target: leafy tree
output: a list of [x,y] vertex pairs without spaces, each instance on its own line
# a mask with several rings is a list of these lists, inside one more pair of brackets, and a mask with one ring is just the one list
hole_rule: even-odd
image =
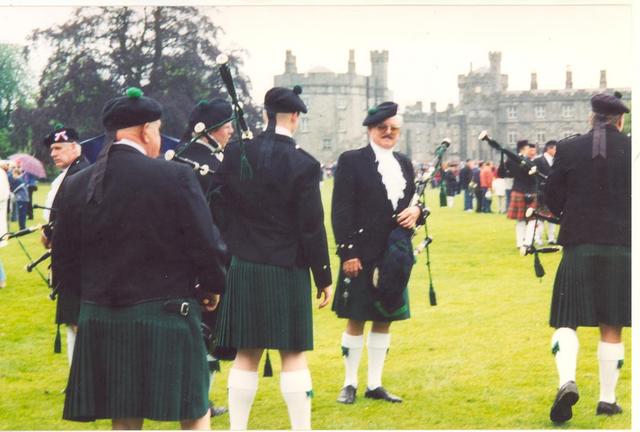
[[6,44],[0,44],[0,157],[5,157],[14,152],[15,150],[9,141],[9,131],[12,126],[11,116],[19,104],[24,103],[28,94],[28,90],[26,86],[26,64],[18,46]]
[[[60,122],[78,129],[82,137],[88,137],[101,133],[101,108],[108,99],[120,94],[129,86],[141,87],[145,94],[158,100],[163,106],[163,132],[179,138],[183,133],[190,110],[199,100],[227,96],[214,60],[221,51],[216,42],[222,30],[196,7],[84,7],[75,9],[73,15],[65,24],[47,29],[34,31],[31,37],[31,51],[41,43],[51,45],[53,51],[40,78],[37,108],[16,113],[16,122],[21,122],[12,138],[21,143],[32,138],[36,142],[49,131],[55,122]],[[239,97],[243,103],[251,126],[260,121],[250,96],[250,81],[241,71],[244,51],[234,51],[229,55]],[[46,160],[43,147],[40,154]]]

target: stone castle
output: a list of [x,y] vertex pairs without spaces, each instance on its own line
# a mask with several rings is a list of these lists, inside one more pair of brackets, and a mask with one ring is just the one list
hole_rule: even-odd
[[[458,75],[459,103],[457,107],[450,103],[444,111],[437,111],[435,102],[431,102],[428,111],[423,110],[422,101],[406,107],[402,113],[404,124],[398,150],[406,154],[417,162],[429,162],[433,157],[433,151],[446,136],[452,142],[447,154],[449,160],[480,159],[497,159],[497,154],[485,143],[477,140],[479,132],[486,129],[493,138],[507,148],[515,148],[516,140],[527,139],[540,145],[551,139],[557,140],[576,133],[584,133],[588,128],[587,121],[590,110],[590,96],[599,91],[614,92],[607,86],[605,70],[600,71],[599,87],[590,89],[573,89],[572,71],[567,69],[564,89],[550,90],[538,89],[536,72],[531,74],[530,89],[525,91],[508,90],[508,75],[501,74],[501,52],[489,52],[489,66]],[[387,84],[388,51],[370,51],[371,76],[355,74],[354,50],[350,50],[347,73],[336,73],[320,66],[303,73],[297,72],[296,59],[290,50],[286,52],[285,73],[274,77],[275,86],[292,87],[297,84],[303,87],[302,97],[310,112],[302,117],[296,139],[299,144],[323,163],[334,161],[346,150],[363,146],[366,142],[366,129],[360,125],[368,108],[386,100],[393,100]],[[618,89],[626,102],[631,99],[631,89]]]

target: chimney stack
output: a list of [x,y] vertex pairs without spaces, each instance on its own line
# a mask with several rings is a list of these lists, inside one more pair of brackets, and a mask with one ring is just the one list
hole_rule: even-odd
[[572,89],[573,87],[572,74],[570,66],[567,66],[566,74],[565,89]]
[[607,88],[607,81],[606,74],[606,70],[601,70],[600,73],[600,88],[602,89]]
[[355,53],[353,49],[352,48],[349,52],[348,72],[350,74],[355,74]]
[[287,50],[286,52],[285,69],[285,73],[289,74],[293,74],[297,73],[296,59],[297,58],[293,55],[291,50]]
[[530,90],[536,90],[538,89],[537,74],[538,73],[533,72],[531,75]]

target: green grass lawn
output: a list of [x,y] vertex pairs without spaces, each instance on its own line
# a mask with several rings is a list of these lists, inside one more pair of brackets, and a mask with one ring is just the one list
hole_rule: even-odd
[[[554,360],[550,352],[551,328],[547,325],[553,280],[561,254],[549,254],[541,257],[547,273],[541,281],[533,275],[532,257],[521,257],[515,250],[514,224],[503,215],[466,213],[462,211],[462,197],[458,195],[455,208],[438,208],[437,192],[431,191],[429,197],[432,270],[439,305],[431,307],[428,300],[428,281],[424,252],[419,258],[410,283],[412,319],[392,325],[392,342],[383,377],[384,386],[405,399],[403,404],[388,404],[359,398],[354,406],[345,406],[334,402],[343,383],[344,373],[340,342],[345,323],[328,309],[314,310],[315,350],[308,355],[314,386],[312,425],[317,429],[555,429],[547,416],[558,383]],[[67,422],[61,419],[68,368],[63,342],[63,355],[53,354],[55,304],[47,298],[48,289],[35,273],[26,273],[23,269],[27,261],[16,241],[12,240],[10,246],[0,249],[0,256],[8,273],[8,287],[0,291],[0,394],[0,429],[109,429],[110,422],[81,423]],[[624,330],[625,364],[621,372],[616,396],[625,413],[611,418],[594,416],[599,393],[596,351],[598,336],[596,329],[579,329],[580,345],[577,376],[581,399],[574,408],[574,418],[562,427],[568,429],[631,429],[631,332]],[[279,389],[279,356],[273,355],[274,378],[262,378],[248,427],[257,429],[287,429],[290,423]],[[339,264],[330,228],[329,208],[332,183],[328,181],[322,186],[334,277]],[[221,374],[217,375],[211,397],[219,404],[226,405],[226,384],[230,363],[223,363]],[[36,233],[22,238],[34,258],[43,252]],[[177,429],[178,423],[146,422],[147,429]],[[366,381],[366,349],[360,367],[360,397]],[[230,424],[226,415],[211,422],[214,429],[226,429]],[[40,186],[34,202],[43,204],[47,188]]]

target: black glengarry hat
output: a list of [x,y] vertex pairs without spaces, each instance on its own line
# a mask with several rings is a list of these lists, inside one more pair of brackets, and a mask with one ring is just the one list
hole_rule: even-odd
[[162,108],[160,104],[152,98],[145,97],[141,89],[134,87],[130,87],[126,91],[124,96],[117,97],[110,100],[104,105],[102,113],[102,121],[104,126],[107,131],[114,131],[155,121],[160,119],[162,115]]
[[188,125],[189,132],[193,132],[196,124],[201,123],[204,125],[204,129],[215,129],[231,121],[235,118],[231,104],[225,100],[220,98],[215,98],[209,101],[205,100],[200,101],[192,110],[189,116]]
[[298,112],[307,113],[307,107],[299,96],[302,92],[302,88],[297,85],[291,89],[280,87],[276,87],[272,88],[265,94],[264,103],[265,110],[269,113],[291,113]]
[[364,126],[370,126],[375,125],[380,123],[388,118],[395,116],[397,114],[398,106],[396,103],[390,101],[386,101],[373,108],[370,108],[362,124]]
[[79,141],[79,135],[76,130],[72,128],[68,128],[59,123],[54,126],[54,131],[47,135],[43,140],[43,144],[45,147],[49,147],[54,143],[77,142]]
[[613,115],[626,113],[630,112],[629,108],[621,101],[622,94],[616,91],[613,95],[602,93],[595,94],[591,99],[592,112],[605,115]]
[[533,143],[528,143],[530,142],[526,139],[522,139],[524,140],[518,140],[516,145],[517,151],[519,151],[524,147],[526,146],[531,147],[535,147],[537,146]]

